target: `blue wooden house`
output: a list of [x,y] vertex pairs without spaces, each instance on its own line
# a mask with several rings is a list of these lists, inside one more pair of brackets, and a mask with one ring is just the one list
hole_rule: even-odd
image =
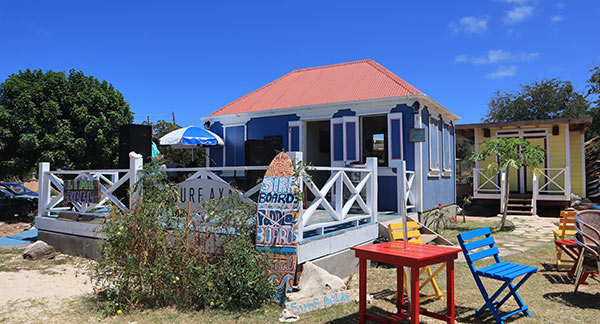
[[[273,149],[302,152],[303,160],[315,166],[346,167],[365,163],[368,157],[376,157],[378,162],[377,183],[377,209],[380,213],[388,211],[392,214],[397,212],[403,198],[410,216],[415,219],[423,212],[442,206],[455,205],[455,123],[459,117],[431,98],[371,59],[353,62],[296,70],[232,102],[204,118],[209,129],[223,138],[225,146],[210,149],[206,162],[215,167],[252,165],[255,157]],[[327,176],[315,176],[313,180],[321,186],[327,181]]]

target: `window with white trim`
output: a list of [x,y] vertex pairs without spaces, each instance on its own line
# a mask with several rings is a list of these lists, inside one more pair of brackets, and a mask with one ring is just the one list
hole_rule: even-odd
[[444,123],[443,128],[443,171],[442,175],[449,178],[452,174],[452,155],[453,149],[451,135],[451,125]]
[[440,143],[439,120],[430,116],[429,121],[429,176],[439,176],[440,172]]

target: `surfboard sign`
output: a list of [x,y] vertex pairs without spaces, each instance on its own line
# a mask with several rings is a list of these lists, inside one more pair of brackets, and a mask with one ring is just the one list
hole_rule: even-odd
[[291,291],[296,269],[297,259],[297,248],[299,205],[298,198],[296,194],[298,186],[297,179],[294,175],[294,170],[292,162],[288,155],[282,152],[275,157],[270,164],[264,176],[258,199],[257,218],[256,247],[259,252],[267,254],[273,263],[269,271],[269,279],[277,289],[273,301],[280,304],[285,303],[285,293]]

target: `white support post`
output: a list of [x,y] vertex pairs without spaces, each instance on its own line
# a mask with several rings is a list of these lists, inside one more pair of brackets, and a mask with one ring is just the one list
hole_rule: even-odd
[[565,199],[570,201],[571,197],[571,161],[570,138],[570,132],[569,127],[567,124],[565,127],[565,143],[566,165],[566,170],[564,174]]
[[46,172],[50,171],[50,163],[46,162],[39,162],[38,179],[38,216],[49,216],[49,213],[45,211],[46,207],[50,200],[50,181]]
[[500,188],[501,192],[500,197],[500,213],[504,213],[506,207],[504,202],[506,195],[506,188],[507,184],[506,177],[506,169],[502,168],[500,172],[501,172],[501,183]]
[[539,180],[537,175],[534,171],[533,176],[533,182],[532,184],[533,188],[532,199],[532,213],[535,215],[537,215],[537,203],[539,188]]
[[138,172],[142,170],[143,166],[143,159],[140,155],[136,154],[134,156],[130,156],[129,179],[129,186],[131,193],[129,199],[129,208],[132,209],[137,202],[139,198],[140,193],[135,191],[135,186],[138,182],[139,178]]
[[[344,219],[343,210],[343,201],[344,195],[343,188],[344,190],[343,180],[343,176],[341,173],[336,180],[335,185],[335,211],[337,216],[337,220],[341,221],[342,220]],[[343,171],[333,171],[340,173],[345,172]]]
[[473,196],[477,196],[478,192],[479,184],[479,173],[478,168],[473,168]]
[[397,207],[398,215],[402,216],[406,211],[402,209],[407,205],[405,204],[406,200],[405,194],[406,194],[405,190],[406,174],[406,163],[403,159],[398,165],[396,169],[397,173],[396,175],[397,185]]
[[[304,222],[303,221],[303,209],[304,201],[299,201],[298,204],[299,204],[297,220],[298,227],[297,242],[303,241]],[[302,152],[288,152],[286,153],[294,163],[297,163],[303,161],[303,156]],[[301,174],[297,180],[298,190],[300,192],[304,192],[303,178]]]
[[378,210],[377,202],[378,196],[378,161],[376,157],[368,157],[366,163],[366,167],[370,170],[371,178],[369,181],[369,186],[367,190],[367,204],[370,210],[371,214],[371,219],[373,224],[377,224]]

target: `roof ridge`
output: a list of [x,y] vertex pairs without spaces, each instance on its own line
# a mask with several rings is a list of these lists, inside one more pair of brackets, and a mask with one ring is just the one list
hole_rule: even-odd
[[373,62],[373,60],[371,59],[366,59],[362,60],[347,62],[333,64],[321,66],[305,68],[294,70],[290,73],[302,72],[306,71],[317,70],[322,69],[335,67],[349,65],[356,64]]
[[366,60],[368,64],[369,64],[389,78],[394,82],[406,90],[406,91],[411,92],[416,91],[420,93],[424,93],[423,92],[419,90],[392,72],[375,61],[373,60]]

